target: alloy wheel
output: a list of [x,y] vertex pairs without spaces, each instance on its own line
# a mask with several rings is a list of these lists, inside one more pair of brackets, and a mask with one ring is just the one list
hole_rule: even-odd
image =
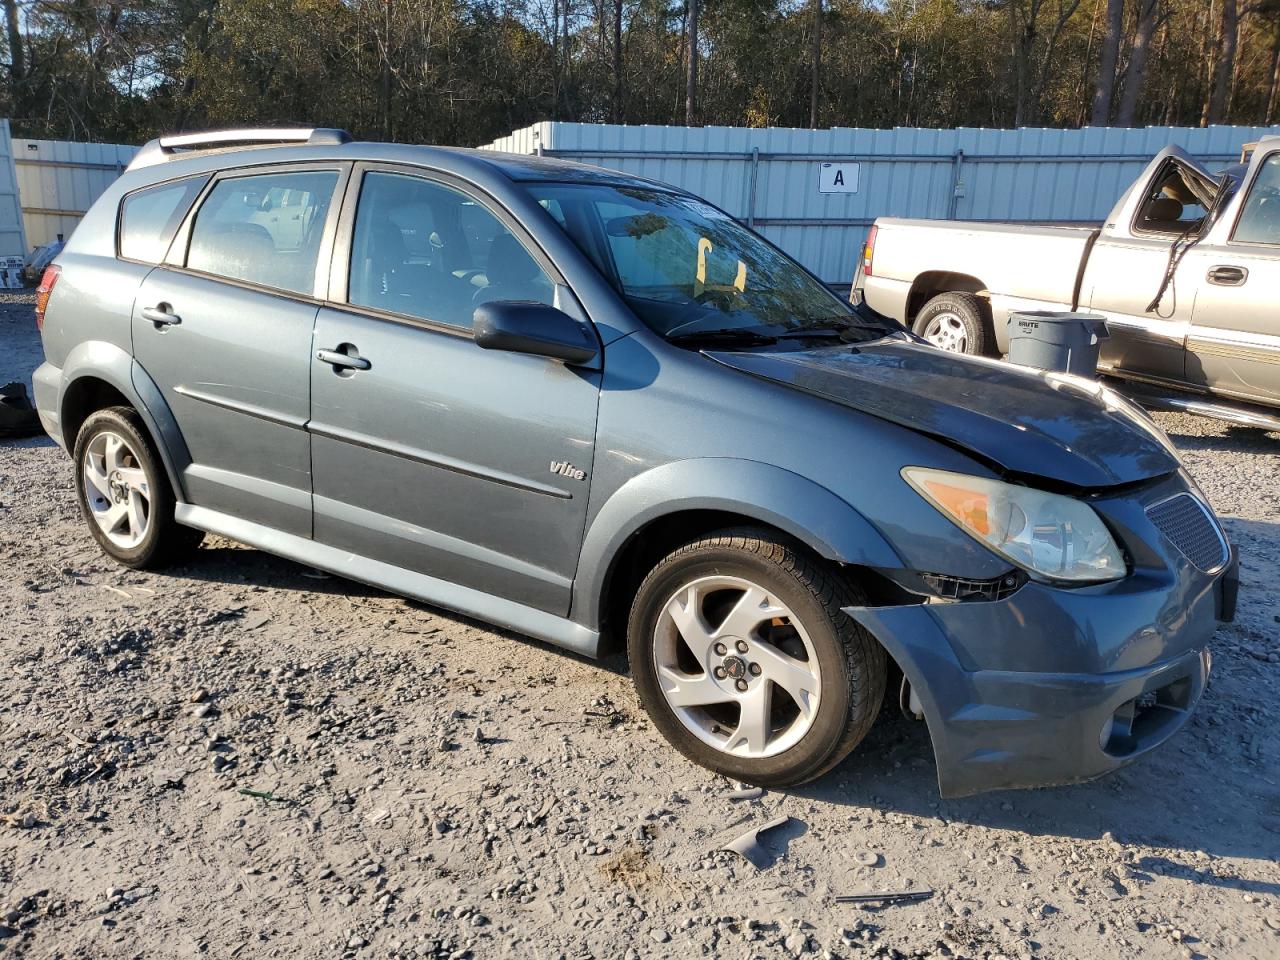
[[959,316],[950,312],[942,312],[930,319],[923,334],[925,340],[944,351],[964,353],[967,345],[967,333],[963,322]]
[[138,455],[124,438],[112,431],[104,431],[92,437],[86,448],[82,465],[85,496],[92,518],[114,546],[126,550],[136,548],[146,536],[151,522],[151,494],[147,478]]
[[744,578],[729,576],[702,577],[682,586],[665,604],[655,627],[653,650],[658,684],[669,707],[685,728],[710,747],[738,757],[759,758],[774,756],[796,745],[811,728],[818,711],[822,677],[815,649],[799,619],[774,593]]

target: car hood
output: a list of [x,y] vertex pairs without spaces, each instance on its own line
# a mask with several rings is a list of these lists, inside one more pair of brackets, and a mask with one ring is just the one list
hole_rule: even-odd
[[1042,372],[994,360],[958,355],[901,339],[887,338],[866,345],[830,347],[793,351],[706,352],[710,358],[735,369],[815,395],[957,445],[1014,473],[1042,477],[1081,488],[1104,487],[1144,480],[1173,472],[1180,464],[1158,429],[1129,403],[1094,382],[1070,376]]

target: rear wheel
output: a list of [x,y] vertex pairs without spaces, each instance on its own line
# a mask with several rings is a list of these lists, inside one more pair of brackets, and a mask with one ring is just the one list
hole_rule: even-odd
[[741,529],[716,534],[681,547],[662,560],[644,580],[633,603],[627,636],[631,667],[642,704],[666,739],[695,762],[736,779],[767,786],[797,785],[820,775],[845,757],[865,736],[879,710],[885,686],[886,660],[880,645],[839,608],[863,602],[855,589],[832,567],[808,555],[798,546],[765,530]]
[[936,347],[945,351],[978,355],[995,355],[994,331],[985,304],[979,297],[969,293],[949,292],[931,298],[920,310],[913,324],[914,332]]
[[78,434],[74,450],[76,488],[81,510],[95,539],[111,558],[126,566],[137,568],[157,568],[175,560],[199,545],[204,533],[177,524],[173,517],[175,501],[158,457],[136,412],[128,407],[110,407],[95,412],[86,419]]

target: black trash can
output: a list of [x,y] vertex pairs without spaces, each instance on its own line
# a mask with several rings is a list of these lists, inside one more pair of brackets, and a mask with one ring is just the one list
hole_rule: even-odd
[[1095,377],[1101,342],[1109,336],[1105,318],[1094,314],[1070,312],[1028,311],[1011,313],[1008,322],[1009,350],[1008,358],[1011,362],[1046,370],[1068,373],[1089,378]]

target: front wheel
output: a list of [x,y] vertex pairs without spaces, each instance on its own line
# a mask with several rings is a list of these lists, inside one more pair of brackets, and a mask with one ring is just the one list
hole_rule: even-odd
[[666,557],[646,577],[635,597],[627,630],[630,662],[641,703],[667,740],[692,761],[738,780],[766,786],[790,786],[816,778],[844,758],[866,735],[881,707],[887,665],[881,646],[839,608],[864,602],[852,585],[833,568],[803,552],[799,546],[763,530],[741,529],[715,534],[683,546]]
[[988,316],[987,305],[978,297],[970,293],[948,292],[931,298],[920,310],[913,324],[913,331],[934,346],[945,351],[982,356],[996,354],[993,325]]

